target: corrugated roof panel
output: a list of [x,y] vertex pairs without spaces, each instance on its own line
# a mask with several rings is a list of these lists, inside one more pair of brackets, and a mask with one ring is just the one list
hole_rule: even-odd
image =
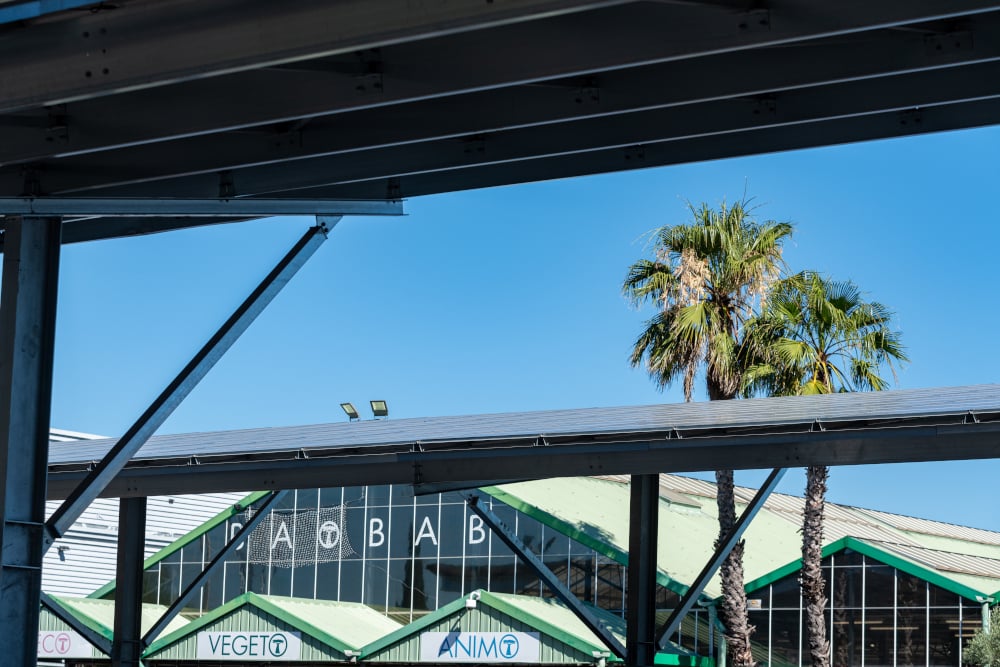
[[908,545],[883,542],[877,542],[878,546],[903,555],[938,571],[964,574],[997,580],[997,587],[1000,587],[1000,560],[934,550]]
[[259,596],[292,616],[301,619],[352,647],[358,649],[400,628],[400,624],[368,606],[359,603],[316,600],[274,596]]
[[[676,429],[680,432],[705,429],[724,429],[733,434],[756,427],[810,424],[817,420],[829,423],[875,421],[885,424],[898,419],[964,414],[970,411],[1000,413],[1000,384],[969,387],[943,388],[724,401],[712,401],[629,407],[599,408],[389,420],[172,435],[153,436],[137,455],[138,459],[256,453],[318,448],[325,449],[488,439],[628,433]],[[52,444],[49,464],[97,461],[114,443],[113,439]]]
[[912,532],[944,537],[994,546],[1000,546],[1000,533],[936,521],[888,513],[876,510],[859,509],[859,511],[899,529]]

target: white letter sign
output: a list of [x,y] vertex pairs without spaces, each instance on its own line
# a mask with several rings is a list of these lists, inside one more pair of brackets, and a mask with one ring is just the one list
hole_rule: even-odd
[[300,632],[233,632],[200,632],[197,636],[197,647],[196,658],[201,659],[244,661],[295,661],[300,659],[301,647]]
[[39,631],[38,636],[38,657],[65,658],[92,658],[95,654],[93,647],[80,634],[71,630],[63,631]]

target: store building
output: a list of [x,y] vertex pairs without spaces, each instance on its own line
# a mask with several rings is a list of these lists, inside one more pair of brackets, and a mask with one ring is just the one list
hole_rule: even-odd
[[[473,591],[492,592],[492,599],[552,598],[537,576],[486,527],[466,503],[467,493],[454,492],[414,497],[409,486],[386,486],[290,491],[210,578],[183,614],[194,621],[250,593],[260,596],[361,604],[400,625],[424,624],[446,609],[459,608]],[[835,667],[960,666],[963,646],[982,622],[983,604],[992,604],[1000,587],[1000,534],[838,505],[827,505],[825,570],[830,584],[829,630]],[[619,618],[624,613],[629,489],[626,478],[569,478],[481,488],[476,493],[578,599]],[[802,612],[797,579],[802,498],[774,494],[746,531],[746,575],[757,660],[766,665],[796,667],[809,660],[803,651]],[[665,619],[707,559],[717,532],[713,484],[665,474],[661,476],[657,592],[658,615]],[[146,561],[144,601],[168,606],[255,511],[264,494],[254,494],[223,511]],[[722,592],[714,579],[673,640],[673,654],[719,658],[722,643],[712,603]],[[114,597],[113,581],[91,594],[95,598]],[[745,506],[754,490],[737,489],[738,502]]]

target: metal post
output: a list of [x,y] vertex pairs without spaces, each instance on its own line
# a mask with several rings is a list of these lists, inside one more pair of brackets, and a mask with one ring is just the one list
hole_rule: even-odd
[[310,228],[285,256],[121,438],[87,477],[81,482],[46,522],[46,550],[56,538],[63,536],[90,504],[100,495],[110,482],[256,318],[324,241],[330,228],[322,220],[317,226]]
[[184,607],[187,603],[199,590],[203,584],[222,564],[225,560],[259,524],[269,513],[272,508],[285,497],[288,491],[279,491],[270,493],[249,521],[232,537],[224,548],[218,552],[209,564],[191,581],[178,598],[147,632],[142,638],[142,648],[148,647],[155,640],[171,621]]
[[499,538],[552,590],[609,649],[618,657],[624,659],[626,650],[612,633],[602,625],[595,615],[578,599],[573,594],[535,554],[531,552],[503,522],[490,510],[479,504],[479,497],[473,495],[468,498],[468,505]]
[[0,667],[33,665],[37,660],[37,640],[41,584],[42,546],[45,516],[48,447],[61,223],[59,218],[7,217],[4,234],[6,251],[3,262],[0,296],[0,520],[0,626],[3,630],[4,644],[0,656]]
[[119,504],[119,519],[113,641],[111,653],[112,667],[141,667],[140,660],[143,648],[141,640],[142,593],[146,514],[146,497],[122,498]]
[[627,653],[626,664],[630,667],[653,666],[656,651],[655,636],[655,602],[656,588],[659,494],[659,475],[631,475],[630,493],[629,558],[627,578]]
[[663,647],[665,641],[677,631],[684,617],[692,608],[708,582],[715,574],[718,569],[738,542],[749,525],[783,477],[787,469],[775,467],[743,512],[726,539],[718,545],[713,555],[703,568],[670,616],[656,635],[657,646]]

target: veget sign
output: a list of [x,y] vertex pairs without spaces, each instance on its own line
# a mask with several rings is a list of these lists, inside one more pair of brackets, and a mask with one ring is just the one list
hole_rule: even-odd
[[59,631],[39,631],[38,636],[38,657],[55,658],[89,658],[94,656],[93,647],[77,632],[69,630]]
[[505,632],[428,632],[420,635],[420,662],[491,663],[519,663],[539,661],[539,633]]
[[205,659],[243,661],[295,661],[300,659],[301,649],[301,637],[299,632],[200,632],[197,636],[197,659]]

